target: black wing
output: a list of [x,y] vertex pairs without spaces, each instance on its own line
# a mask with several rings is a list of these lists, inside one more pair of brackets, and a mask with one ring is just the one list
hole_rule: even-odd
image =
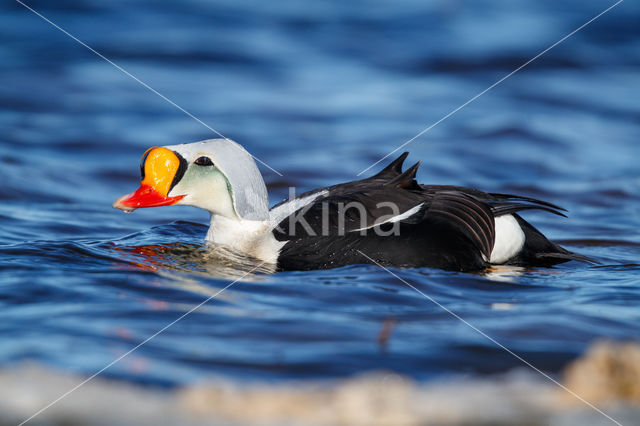
[[[286,242],[281,251],[279,265],[281,269],[310,269],[334,267],[355,263],[370,263],[361,254],[365,253],[379,264],[401,266],[428,266],[462,270],[478,269],[487,266],[495,240],[495,217],[532,209],[542,210],[563,216],[563,209],[553,204],[532,198],[508,194],[488,193],[473,189],[447,185],[420,185],[414,180],[420,162],[402,172],[402,164],[409,153],[404,153],[375,176],[305,193],[299,198],[326,191],[309,204],[291,214],[279,223],[273,232],[277,240]],[[540,234],[540,244],[527,244],[524,248],[539,257],[558,253],[564,256],[569,252],[549,242]],[[532,234],[527,223],[516,215],[527,235]],[[394,226],[398,233],[388,233]]]
[[[280,256],[309,255],[309,246],[312,251],[325,251],[324,256],[329,257],[328,247],[342,251],[363,248],[374,249],[383,257],[378,257],[383,263],[387,263],[378,247],[385,247],[389,252],[393,244],[402,242],[396,251],[407,258],[428,259],[430,249],[433,256],[458,257],[472,258],[476,264],[480,258],[489,259],[495,236],[493,217],[490,206],[468,194],[456,190],[438,191],[426,191],[415,180],[419,162],[402,173],[401,166],[408,153],[404,153],[378,174],[370,178],[346,183],[327,188],[327,193],[280,221],[274,232],[276,239],[287,242]],[[456,251],[455,255],[446,253],[446,247]],[[389,234],[391,227],[396,227],[397,234]],[[317,190],[299,196],[311,195]],[[366,263],[360,255],[360,263]],[[334,242],[341,247],[333,247]]]

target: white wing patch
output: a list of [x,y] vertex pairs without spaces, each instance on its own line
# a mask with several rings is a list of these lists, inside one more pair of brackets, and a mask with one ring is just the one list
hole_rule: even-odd
[[376,223],[370,226],[365,227],[354,230],[351,232],[356,232],[372,228],[383,224],[390,223],[395,223],[410,217],[420,211],[420,209],[424,203],[421,203],[417,205],[398,215],[392,217],[382,222]]
[[322,190],[304,197],[291,199],[280,205],[270,210],[269,215],[269,221],[272,227],[273,228],[277,226],[280,222],[290,215],[309,204],[318,198],[327,194],[329,190]]
[[525,235],[521,227],[512,214],[495,217],[495,243],[489,259],[489,263],[499,264],[507,261],[518,254],[523,248],[525,240]]
[[395,216],[384,222],[382,223],[390,223],[388,222],[394,223],[405,219],[417,213],[420,209],[424,203],[421,203],[399,215]]

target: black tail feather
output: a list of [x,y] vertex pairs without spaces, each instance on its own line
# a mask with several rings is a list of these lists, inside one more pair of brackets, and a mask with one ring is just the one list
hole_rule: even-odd
[[[596,260],[580,254],[574,252],[566,251],[567,252],[547,253],[537,253],[535,257],[542,259],[559,259],[562,261],[568,261],[572,260],[595,264],[599,265],[603,263]],[[565,251],[566,249],[561,248]]]
[[548,240],[543,234],[517,214],[512,214],[517,220],[525,234],[525,244],[520,253],[508,262],[510,264],[526,266],[533,265],[549,266],[573,260],[595,264],[599,264],[600,262],[583,255],[569,251],[559,245]]

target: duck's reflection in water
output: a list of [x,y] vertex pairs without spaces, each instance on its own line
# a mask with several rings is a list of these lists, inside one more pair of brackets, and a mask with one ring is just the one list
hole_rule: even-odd
[[492,265],[491,267],[487,268],[479,273],[479,274],[492,281],[508,283],[516,282],[518,277],[522,276],[526,272],[531,270],[523,267],[510,265]]
[[113,249],[119,252],[121,259],[142,269],[156,271],[169,270],[203,274],[219,278],[237,279],[246,278],[273,273],[276,269],[276,265],[264,262],[244,254],[233,251],[226,247],[211,244],[205,245],[182,243],[170,243],[161,245],[118,246]]

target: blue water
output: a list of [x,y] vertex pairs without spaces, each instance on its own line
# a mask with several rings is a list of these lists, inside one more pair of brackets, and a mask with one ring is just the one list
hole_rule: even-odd
[[[196,0],[187,2],[30,1],[29,5],[224,135],[233,138],[284,176],[261,166],[273,204],[285,198],[291,185],[299,192],[347,180],[612,4],[605,1],[549,1],[253,2]],[[251,269],[250,263],[224,264],[202,245],[208,219],[206,213],[187,207],[146,208],[128,216],[110,207],[115,198],[138,187],[138,159],[148,147],[217,137],[214,133],[20,5],[6,1],[0,8],[0,335],[0,368],[30,359],[60,369],[87,374],[95,372]],[[524,216],[556,242],[602,262],[600,266],[571,262],[550,269],[508,270],[491,274],[452,273],[433,269],[393,269],[394,273],[542,370],[555,373],[598,338],[640,339],[640,206],[640,5],[627,0],[407,146],[412,161],[423,160],[418,176],[422,183],[454,184],[539,197],[569,209],[568,220],[539,212]],[[345,376],[372,369],[390,369],[421,380],[450,375],[504,372],[522,363],[392,275],[374,266],[355,265],[328,271],[260,273],[239,282],[105,371],[103,375],[152,384],[184,384],[212,375],[273,380]]]

